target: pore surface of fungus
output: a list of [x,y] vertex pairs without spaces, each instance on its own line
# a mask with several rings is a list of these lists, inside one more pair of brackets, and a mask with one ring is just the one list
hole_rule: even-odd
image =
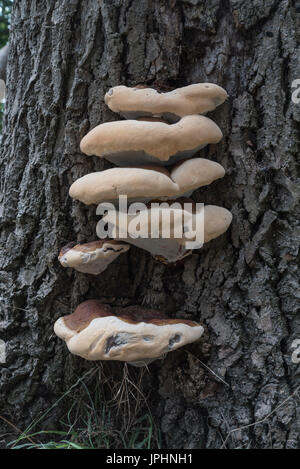
[[140,366],[163,356],[167,353],[175,350],[184,345],[195,341],[200,338],[203,332],[203,327],[194,321],[179,319],[170,319],[161,312],[137,306],[130,306],[125,308],[113,307],[96,300],[89,300],[80,304],[73,314],[57,319],[54,328],[56,335],[66,341],[67,347],[71,353],[89,360],[116,360],[128,362]]
[[218,143],[222,138],[222,133],[219,127],[210,119],[204,116],[196,115],[190,115],[182,118],[178,123],[170,125],[164,122],[142,121],[132,120],[112,122],[101,124],[89,132],[82,140],[80,146],[82,152],[88,155],[95,155],[105,158],[119,166],[137,166],[150,163],[155,163],[161,165],[169,165],[192,156],[199,150],[209,143]]
[[175,198],[183,196],[188,196],[197,188],[210,184],[215,180],[224,176],[225,172],[223,167],[218,163],[202,158],[194,158],[194,159],[183,161],[169,171],[166,167],[148,166],[137,168],[112,168],[104,171],[91,173],[84,176],[74,182],[71,187],[69,193],[72,198],[77,199],[88,205],[114,201],[121,195],[127,195],[129,202],[134,201],[146,201],[155,198],[162,199]]
[[97,275],[105,271],[109,264],[110,264],[121,254],[128,251],[130,247],[129,245],[119,241],[113,240],[98,240],[96,241],[83,244],[70,243],[62,248],[58,258],[61,264],[65,267],[71,267],[80,272]]
[[[117,239],[121,239],[140,248],[144,249],[151,253],[154,257],[166,263],[174,263],[186,257],[192,253],[191,249],[187,249],[187,241],[194,242],[201,238],[201,243],[199,247],[223,234],[231,224],[232,218],[231,212],[222,207],[207,204],[204,208],[204,213],[196,211],[196,205],[194,201],[190,199],[179,199],[162,202],[158,201],[151,201],[144,210],[141,210],[138,214],[128,215],[126,228],[127,234],[126,238],[120,236],[120,220],[124,221],[123,217],[115,216],[115,212],[110,212],[105,216],[105,220],[108,224],[111,230],[111,236]],[[165,226],[163,221],[166,221],[170,229],[167,238],[164,232]],[[183,226],[186,222],[185,230],[183,235]]]
[[202,114],[211,111],[224,102],[228,96],[226,91],[219,86],[211,83],[198,83],[179,88],[169,92],[161,93],[152,88],[131,88],[121,85],[110,89],[105,96],[105,102],[111,110],[120,114],[128,119],[134,119],[145,116],[163,117],[170,122],[175,122],[180,118],[188,115],[197,114]]

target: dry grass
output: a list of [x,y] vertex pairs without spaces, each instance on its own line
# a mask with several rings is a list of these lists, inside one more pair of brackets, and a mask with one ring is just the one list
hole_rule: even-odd
[[[7,446],[13,449],[92,449],[111,448],[115,449],[160,448],[160,433],[155,423],[145,395],[142,390],[142,381],[147,369],[143,368],[137,369],[123,365],[121,378],[117,379],[107,372],[101,362],[88,371],[80,378],[40,417],[31,423],[25,431],[21,432],[11,422],[5,421],[21,434]],[[67,409],[58,422],[55,430],[43,430],[43,422],[56,413],[59,404]]]

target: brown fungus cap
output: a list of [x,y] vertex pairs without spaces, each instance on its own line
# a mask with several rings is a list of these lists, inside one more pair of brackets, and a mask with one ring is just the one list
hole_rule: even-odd
[[169,171],[166,168],[153,165],[136,168],[112,168],[104,171],[91,173],[80,178],[73,183],[70,189],[69,193],[72,198],[79,200],[87,205],[113,201],[117,200],[120,195],[127,195],[129,200],[141,201],[150,200],[154,198],[163,199],[176,198],[185,195],[190,195],[197,188],[210,184],[215,180],[224,176],[225,172],[223,167],[218,163],[202,158],[193,158],[193,159],[180,162],[177,166]]
[[66,341],[68,348],[73,355],[78,355],[88,360],[115,360],[124,361],[138,365],[143,365],[153,360],[161,357],[167,353],[194,341],[200,338],[203,332],[203,327],[194,321],[175,319],[170,319],[164,314],[158,311],[137,306],[131,306],[124,308],[113,308],[96,300],[89,300],[80,304],[72,314],[61,318],[56,321],[54,328],[56,335]]
[[173,122],[184,116],[195,114],[203,114],[213,110],[227,99],[227,92],[219,86],[212,83],[200,83],[190,85],[164,93],[160,93],[156,90],[152,88],[146,88],[119,86],[110,89],[105,96],[105,102],[112,111],[116,112],[129,119],[145,116],[163,117]]
[[88,133],[82,140],[80,146],[82,152],[88,155],[96,155],[105,158],[119,166],[136,166],[155,163],[161,165],[174,164],[181,160],[192,156],[203,147],[211,143],[218,143],[222,138],[222,133],[219,127],[210,119],[204,116],[192,115],[182,118],[178,123],[170,125],[164,122],[143,121],[132,120],[111,122],[100,124]]
[[71,267],[81,272],[95,275],[99,275],[101,273],[121,254],[129,250],[130,246],[120,241],[112,240],[106,239],[108,240],[99,240],[83,244],[70,243],[61,249],[58,259],[62,266],[67,267]]

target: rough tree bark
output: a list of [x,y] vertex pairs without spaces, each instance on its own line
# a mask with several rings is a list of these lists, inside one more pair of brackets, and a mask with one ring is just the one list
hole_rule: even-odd
[[[151,365],[147,385],[153,389],[149,399],[160,422],[164,448],[219,448],[223,447],[294,448],[300,445],[299,396],[291,396],[299,384],[299,365],[291,361],[293,339],[300,338],[298,277],[299,229],[296,225],[299,214],[296,159],[299,152],[300,106],[291,101],[291,82],[300,77],[299,56],[299,0],[100,0],[14,0],[7,75],[8,92],[1,152],[1,242],[0,246],[1,336],[7,344],[7,363],[1,366],[0,387],[0,413],[21,428],[47,408],[81,372],[83,360],[69,355],[64,344],[52,333],[53,323],[58,317],[69,313],[82,301],[89,298],[106,298],[115,303],[130,302],[164,310],[174,317],[179,315],[202,322],[208,331],[203,341]],[[145,252],[132,248],[129,254],[121,257],[100,277],[92,280],[83,274],[61,268],[56,260],[60,247],[73,239],[81,242],[95,239],[95,207],[88,208],[68,198],[69,185],[78,177],[109,165],[80,153],[79,141],[95,124],[119,118],[104,107],[103,96],[109,87],[120,84],[157,83],[173,87],[201,81],[211,81],[225,87],[230,95],[230,100],[211,115],[224,132],[224,142],[201,152],[226,167],[226,178],[194,193],[194,200],[224,206],[232,211],[234,218],[230,231],[195,253],[181,265],[171,269],[156,262]],[[231,434],[223,444],[230,430],[263,419],[290,396],[288,400],[263,423]],[[227,385],[214,376],[201,362],[206,363]],[[120,365],[110,362],[111,370]]]
[[5,82],[6,78],[6,71],[7,63],[8,49],[8,45],[5,45],[4,47],[0,49],[0,79],[4,80]]

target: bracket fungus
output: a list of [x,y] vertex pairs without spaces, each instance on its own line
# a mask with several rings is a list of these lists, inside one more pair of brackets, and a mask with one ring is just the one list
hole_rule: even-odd
[[63,267],[71,267],[77,270],[77,271],[89,274],[98,275],[106,270],[107,267],[121,254],[126,252],[130,249],[129,245],[119,241],[113,240],[99,240],[83,244],[69,243],[61,249],[58,259]]
[[191,157],[198,151],[208,144],[217,143],[222,139],[222,133],[219,127],[210,119],[204,116],[196,115],[190,115],[184,117],[174,124],[169,124],[164,121],[134,120],[117,121],[100,124],[92,130],[81,140],[80,147],[82,152],[88,155],[95,155],[106,159],[119,166],[137,166],[152,163],[163,165],[174,164],[183,159]]
[[176,122],[182,117],[195,114],[203,114],[213,110],[227,99],[227,92],[219,86],[211,83],[198,83],[179,88],[169,92],[161,93],[152,88],[142,87],[136,87],[132,88],[120,85],[110,89],[105,96],[105,102],[111,110],[122,115],[128,119],[134,119],[145,116],[162,117],[170,122]]
[[190,196],[195,189],[210,184],[217,179],[223,177],[225,173],[224,168],[218,163],[202,158],[195,158],[181,162],[170,170],[166,167],[154,166],[147,166],[136,168],[112,168],[104,171],[91,173],[80,178],[71,185],[69,193],[72,198],[79,200],[87,205],[94,204],[98,204],[102,202],[112,202],[117,201],[120,195],[126,195],[130,201],[148,201],[154,198],[161,199],[175,198],[185,196]]
[[156,359],[161,358],[167,353],[199,339],[203,333],[203,327],[194,321],[179,319],[171,319],[160,312],[139,306],[119,307],[112,307],[97,300],[89,300],[80,304],[72,314],[58,319],[55,324],[54,329],[56,335],[65,341],[70,352],[88,360],[115,360],[124,361],[137,366],[143,366]]
[[[203,114],[214,109],[226,100],[227,94],[223,88],[210,83],[198,83],[161,94],[152,88],[118,86],[110,89],[105,96],[105,101],[110,109],[129,119],[101,124],[93,129],[81,140],[80,147],[83,153],[104,158],[121,167],[85,175],[73,183],[70,189],[70,196],[88,205],[111,202],[115,204],[119,196],[127,196],[128,201],[137,203],[130,212],[131,206],[115,210],[115,205],[111,205],[102,216],[102,221],[113,239],[105,239],[85,244],[70,243],[61,250],[59,260],[64,267],[72,267],[78,271],[97,275],[103,272],[111,262],[132,245],[142,248],[164,263],[174,263],[186,257],[205,243],[223,234],[228,228],[232,219],[231,213],[224,208],[211,205],[201,206],[200,212],[194,200],[183,198],[191,195],[194,190],[211,183],[225,174],[224,168],[219,164],[202,158],[191,158],[207,144],[218,143],[222,138],[222,133],[217,124]],[[108,305],[96,300],[89,300],[79,305],[73,314],[59,318],[54,325],[55,333],[65,341],[71,353],[89,360],[120,360],[139,366],[143,366],[173,350],[200,339],[204,328],[196,322],[180,319],[170,319],[160,312],[136,306],[121,308]],[[147,205],[139,204],[143,200]],[[167,235],[165,230],[167,220]]]
[[[197,212],[195,202],[191,199],[178,199],[177,201],[169,200],[154,206],[155,201],[151,201],[144,210],[140,210],[138,214],[128,214],[126,222],[126,227],[119,225],[124,222],[123,216],[119,212],[109,211],[105,217],[105,221],[109,226],[111,236],[118,240],[122,240],[135,246],[146,250],[151,253],[153,257],[165,263],[175,263],[193,253],[187,246],[191,243],[198,244],[197,248],[201,248],[203,244],[223,234],[231,224],[232,218],[231,212],[222,207],[211,205],[205,205],[203,212]],[[124,238],[119,235],[125,231],[128,237]],[[188,211],[185,204],[190,204],[191,211]]]

